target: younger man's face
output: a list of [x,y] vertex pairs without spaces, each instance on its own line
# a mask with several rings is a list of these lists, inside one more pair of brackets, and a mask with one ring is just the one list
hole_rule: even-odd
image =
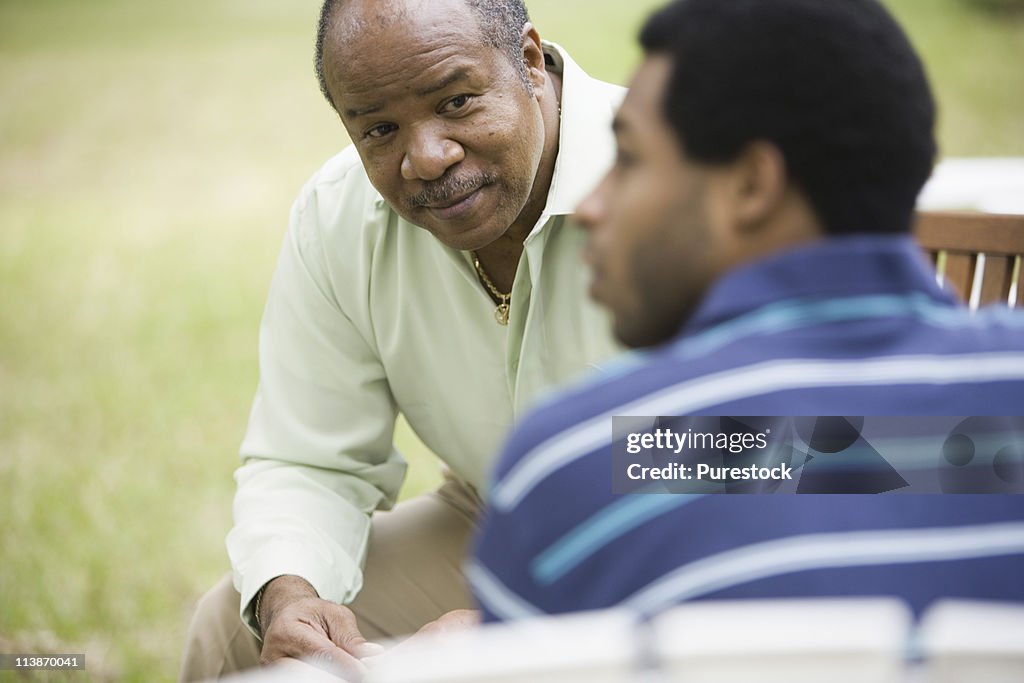
[[593,270],[590,297],[612,310],[615,334],[626,346],[639,347],[659,345],[673,337],[694,310],[714,276],[715,236],[709,224],[707,188],[709,173],[706,167],[689,161],[662,111],[663,95],[670,79],[672,63],[668,56],[649,55],[633,78],[630,89],[614,122],[618,153],[614,165],[595,190],[577,206],[577,218],[589,235],[584,257]]

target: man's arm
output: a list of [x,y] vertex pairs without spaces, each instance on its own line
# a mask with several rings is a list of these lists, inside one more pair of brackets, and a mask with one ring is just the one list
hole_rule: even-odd
[[380,645],[367,642],[360,633],[354,614],[346,607],[322,600],[308,582],[296,576],[282,576],[272,580],[262,590],[257,611],[258,621],[264,632],[264,644],[261,654],[261,663],[268,664],[296,658],[316,662],[348,679],[358,680],[365,674],[366,668],[360,660],[382,654],[385,650]]
[[[355,324],[335,295],[339,276],[328,272],[319,225],[320,220],[361,220],[360,212],[328,211],[317,204],[316,184],[309,185],[294,208],[260,328],[260,383],[242,450],[244,465],[236,472],[235,525],[227,540],[236,586],[242,596],[243,618],[254,633],[260,634],[252,612],[256,594],[276,576],[300,576],[322,603],[348,603],[361,588],[361,565],[365,552],[371,511],[394,503],[406,466],[391,444],[396,410],[385,375],[369,336]],[[353,273],[340,275],[342,283],[365,271],[353,252]],[[344,293],[358,302],[357,290]]]

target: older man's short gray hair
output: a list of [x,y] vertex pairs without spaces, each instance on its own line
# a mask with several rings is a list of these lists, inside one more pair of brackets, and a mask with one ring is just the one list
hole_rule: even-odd
[[[521,47],[522,29],[529,20],[528,12],[522,0],[464,0],[467,7],[476,15],[482,37],[487,44],[503,52],[514,66],[527,88],[532,89],[522,58]],[[324,0],[320,13],[316,39],[314,64],[321,91],[326,99],[333,107],[337,108],[329,93],[326,81],[323,58],[325,41],[336,9],[344,4],[345,0]]]

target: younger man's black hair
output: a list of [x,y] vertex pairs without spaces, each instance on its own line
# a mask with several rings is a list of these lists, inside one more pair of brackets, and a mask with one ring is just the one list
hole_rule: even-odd
[[667,54],[674,62],[662,109],[687,155],[694,161],[713,164],[733,161],[750,141],[765,140],[776,144],[784,155],[789,179],[801,188],[829,234],[905,232],[911,228],[916,197],[931,172],[936,152],[934,136],[935,106],[923,66],[901,28],[877,0],[677,0],[648,19],[639,38],[647,54]]

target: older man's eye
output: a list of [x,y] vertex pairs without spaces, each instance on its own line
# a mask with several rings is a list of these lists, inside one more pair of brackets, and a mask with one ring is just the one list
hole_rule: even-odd
[[461,94],[444,102],[441,107],[441,112],[446,113],[452,113],[463,109],[468,105],[472,98],[472,96],[467,94]]
[[365,136],[372,138],[383,138],[398,128],[393,124],[381,124],[371,128],[366,131]]

